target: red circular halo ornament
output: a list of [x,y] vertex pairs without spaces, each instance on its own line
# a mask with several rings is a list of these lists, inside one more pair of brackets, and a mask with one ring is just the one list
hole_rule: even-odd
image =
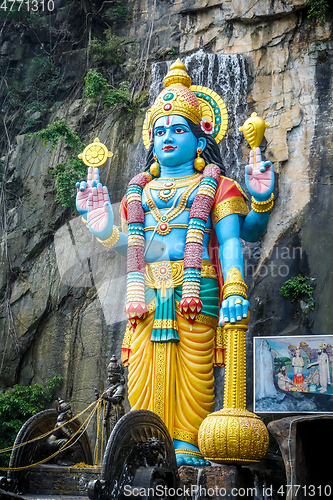
[[213,132],[213,123],[209,120],[207,118],[203,118],[200,125],[201,125],[201,129],[206,133],[208,134],[212,134]]

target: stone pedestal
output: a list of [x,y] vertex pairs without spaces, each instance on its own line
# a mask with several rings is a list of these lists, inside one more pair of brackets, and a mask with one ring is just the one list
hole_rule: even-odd
[[203,469],[199,469],[192,467],[181,467],[179,470],[180,481],[184,496],[189,500],[216,500],[227,499],[238,500],[246,498],[248,500],[274,500],[283,498],[276,493],[281,485],[285,485],[285,478],[281,472],[282,468],[276,458],[268,456],[264,463],[249,466],[227,465],[213,465]]
[[29,480],[30,484],[29,490],[29,494],[35,494],[37,499],[39,495],[52,495],[64,495],[87,496],[87,489],[89,481],[94,479],[98,479],[100,475],[101,469],[87,468],[70,468],[63,466],[48,464],[45,464],[33,467],[30,472],[30,476]]
[[[277,491],[280,486],[285,484],[284,468],[283,461],[280,455],[269,451],[262,462],[251,465],[242,466],[238,465],[221,465],[213,464],[209,467],[201,468],[183,466],[179,468],[180,486],[182,491],[180,496],[187,500],[214,500],[227,499],[238,500],[246,498],[248,500],[281,500],[281,496],[277,495]],[[88,499],[87,488],[89,481],[100,477],[101,469],[85,468],[71,468],[49,464],[45,464],[31,468],[29,481],[30,485],[28,493],[18,497],[9,492],[8,499],[12,498],[43,499],[57,500],[63,498],[70,500],[81,498]]]

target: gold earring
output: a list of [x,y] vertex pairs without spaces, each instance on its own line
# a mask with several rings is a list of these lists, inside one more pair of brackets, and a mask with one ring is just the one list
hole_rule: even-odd
[[197,148],[197,157],[194,161],[194,166],[196,170],[200,171],[204,169],[205,165],[205,160],[202,158],[200,156],[202,152],[202,150],[201,148]]
[[157,159],[156,153],[154,156],[154,160],[155,160],[150,167],[150,172],[153,176],[158,177],[160,174],[160,165]]

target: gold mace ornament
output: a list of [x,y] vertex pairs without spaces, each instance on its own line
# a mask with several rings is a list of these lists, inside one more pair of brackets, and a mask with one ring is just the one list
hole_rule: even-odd
[[265,122],[262,118],[258,116],[256,112],[253,112],[250,117],[244,122],[243,126],[238,129],[242,132],[244,136],[251,148],[254,152],[254,169],[256,169],[256,148],[259,147],[264,136],[266,128],[270,126],[270,122]]
[[87,166],[93,168],[92,175],[92,179],[94,174],[94,169],[101,166],[105,164],[108,158],[112,158],[113,154],[104,144],[100,142],[99,138],[95,138],[94,141],[87,146],[86,147],[83,152],[78,155],[78,158],[82,160]]
[[209,414],[203,421],[199,429],[198,438],[199,449],[205,459],[222,464],[241,464],[258,462],[265,456],[268,447],[269,437],[267,429],[260,417],[246,410],[246,334],[249,317],[235,324],[228,323],[224,326],[226,341],[226,353],[224,399],[223,409]]

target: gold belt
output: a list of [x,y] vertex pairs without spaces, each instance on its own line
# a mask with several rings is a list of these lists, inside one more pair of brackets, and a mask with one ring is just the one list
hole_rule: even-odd
[[[161,298],[166,296],[165,290],[171,288],[175,288],[182,285],[184,268],[183,269],[184,262],[182,261],[167,261],[152,263],[147,263],[145,267],[145,284],[150,288],[161,289]],[[212,278],[216,279],[217,277],[215,270],[211,262],[207,260],[202,262],[201,275],[202,278]]]

